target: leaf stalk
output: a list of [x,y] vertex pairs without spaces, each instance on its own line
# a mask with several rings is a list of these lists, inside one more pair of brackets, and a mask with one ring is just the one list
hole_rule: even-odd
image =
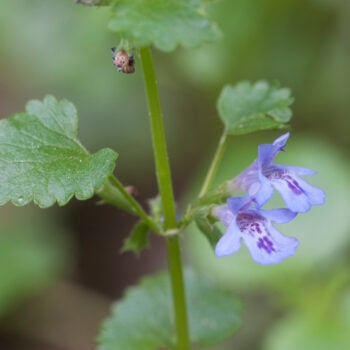
[[226,149],[227,143],[227,134],[228,133],[224,132],[221,137],[218,144],[216,151],[211,163],[205,179],[203,183],[202,187],[199,193],[198,198],[200,198],[204,196],[204,195],[209,189],[215,177],[217,172],[223,156]]

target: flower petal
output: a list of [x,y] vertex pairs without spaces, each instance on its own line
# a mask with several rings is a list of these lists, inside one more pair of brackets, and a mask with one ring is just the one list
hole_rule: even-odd
[[254,261],[262,265],[275,264],[282,262],[286,258],[291,256],[294,254],[299,243],[297,239],[293,237],[288,237],[284,236],[269,223],[268,220],[255,222],[259,225],[259,230],[262,233],[257,233],[253,235],[248,233],[243,233],[242,237]]
[[309,200],[312,205],[323,205],[325,202],[325,196],[326,198],[325,192],[321,189],[317,187],[311,185],[307,182],[301,179],[301,181],[300,179],[301,185],[307,195]]
[[228,207],[228,205],[221,205],[213,208],[212,213],[212,215],[219,219],[227,228],[230,225],[234,218],[235,217],[231,210]]
[[249,196],[245,196],[241,197],[231,197],[227,199],[227,205],[230,211],[236,215],[237,215],[239,211],[248,206],[252,203],[252,198]]
[[252,184],[248,191],[248,194],[254,198],[254,200],[259,207],[263,206],[272,196],[274,191],[274,189],[271,183],[264,175],[260,174],[259,173],[259,177],[260,183],[257,185],[256,183]]
[[310,209],[312,205],[320,205],[324,204],[325,199],[325,195],[324,191],[318,188],[311,185],[297,176],[290,173],[285,173],[282,178],[276,179],[271,179],[271,183],[282,196],[288,208],[293,211],[302,213],[306,212]]
[[276,139],[273,143],[273,145],[277,147],[282,151],[287,142],[290,135],[290,132],[287,132]]
[[290,135],[290,133],[289,132],[284,134],[278,138],[272,143],[274,144],[262,144],[258,146],[258,162],[261,167],[268,166],[273,160],[280,151],[284,150],[284,147]]
[[287,166],[283,165],[275,164],[276,167],[282,167],[289,172],[291,172],[299,176],[312,176],[317,174],[317,171],[315,171],[311,169],[295,166]]
[[240,239],[241,237],[240,231],[237,225],[235,220],[233,220],[228,228],[228,229],[218,242],[215,248],[215,253],[217,257],[221,257],[234,254],[235,253],[240,249],[241,245]]
[[281,224],[289,222],[295,218],[298,213],[297,213],[285,208],[281,208],[277,209],[265,210],[263,212],[263,216],[267,219],[277,223]]
[[262,144],[258,146],[258,157],[257,161],[259,165],[260,168],[262,168],[269,165],[273,160],[279,151],[279,149],[274,146],[270,144]]
[[251,184],[257,181],[258,179],[259,167],[256,160],[251,165],[229,182],[228,187],[229,185],[229,190],[233,193],[237,192],[237,189],[244,190],[242,191],[247,191]]

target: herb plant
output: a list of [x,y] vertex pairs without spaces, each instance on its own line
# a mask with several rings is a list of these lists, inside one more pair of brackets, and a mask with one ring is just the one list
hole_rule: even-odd
[[[189,49],[203,43],[218,40],[222,34],[216,25],[206,15],[206,0],[81,0],[75,2],[89,6],[110,6],[111,18],[108,27],[114,32],[119,43],[112,60],[121,74],[131,74],[135,71],[143,74],[148,105],[159,198],[150,202],[150,208],[144,209],[114,173],[118,154],[107,147],[91,155],[78,139],[78,114],[73,104],[67,100],[58,101],[52,96],[28,102],[24,112],[16,114],[0,122],[0,204],[10,202],[20,207],[32,202],[44,209],[56,204],[65,206],[73,196],[84,201],[96,194],[104,201],[137,217],[138,221],[124,243],[123,251],[132,251],[137,254],[147,247],[150,233],[164,237],[167,249],[169,271],[143,279],[138,286],[129,289],[123,299],[114,305],[111,316],[103,323],[98,339],[99,349],[145,350],[162,348],[188,350],[193,345],[205,346],[218,343],[234,333],[241,323],[239,303],[235,297],[217,287],[214,282],[190,269],[184,271],[179,240],[188,225],[194,221],[210,242],[217,257],[231,255],[239,250],[243,240],[255,262],[262,265],[277,264],[295,254],[299,243],[296,238],[283,236],[272,224],[291,222],[298,214],[308,212],[313,205],[323,205],[325,198],[324,192],[306,182],[302,177],[314,175],[314,171],[305,168],[276,164],[273,159],[284,149],[290,133],[284,131],[273,143],[259,145],[256,159],[247,169],[218,186],[212,186],[229,138],[262,130],[288,130],[292,113],[290,106],[293,101],[289,89],[264,81],[252,83],[246,81],[223,87],[217,103],[218,114],[223,123],[223,131],[211,163],[196,199],[186,205],[186,210],[179,216],[176,207],[154,62],[152,56],[152,48],[171,53],[178,45]],[[286,203],[284,208],[263,208],[270,200],[276,189]],[[117,54],[123,52],[123,61]]]

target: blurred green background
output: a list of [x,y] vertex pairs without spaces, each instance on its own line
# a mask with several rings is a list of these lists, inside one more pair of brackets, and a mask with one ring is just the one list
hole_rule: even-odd
[[[282,232],[298,237],[301,244],[296,256],[277,266],[262,267],[254,265],[245,249],[233,257],[217,260],[204,239],[193,227],[186,234],[186,259],[199,269],[215,276],[220,284],[241,296],[245,305],[244,325],[235,338],[214,349],[278,350],[350,349],[350,287],[349,283],[350,245],[350,222],[348,218],[350,191],[349,147],[350,73],[350,2],[346,0],[222,0],[213,2],[208,10],[224,34],[221,41],[190,50],[178,49],[171,54],[154,53],[168,139],[176,195],[179,201],[197,188],[212,155],[222,128],[214,105],[223,85],[245,79],[255,81],[261,79],[277,80],[291,88],[296,101],[293,105],[292,135],[285,154],[279,155],[278,162],[313,168],[320,173],[309,181],[327,192],[327,204],[280,228]],[[166,267],[163,242],[153,238],[152,248],[137,258],[130,254],[119,255],[122,242],[135,220],[111,207],[97,205],[97,198],[86,202],[71,201],[67,207],[41,210],[32,206],[22,208],[6,205],[0,209],[0,349],[67,350],[93,349],[100,322],[108,314],[110,302],[121,296],[125,287],[136,282],[140,276]],[[121,75],[112,64],[110,48],[118,44],[118,39],[107,28],[109,9],[84,7],[67,0],[17,0],[0,2],[0,116],[5,117],[22,110],[29,99],[41,99],[47,93],[74,101],[80,116],[80,140],[90,151],[109,146],[119,152],[116,173],[124,183],[136,187],[141,203],[157,194],[141,69],[136,56],[136,75]],[[232,139],[218,180],[231,178],[256,158],[256,145],[270,141],[280,134],[269,132]]]

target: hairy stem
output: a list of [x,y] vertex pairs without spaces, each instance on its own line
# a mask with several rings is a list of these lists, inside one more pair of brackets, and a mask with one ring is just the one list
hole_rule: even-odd
[[[140,54],[142,63],[149,110],[151,129],[157,179],[160,194],[162,203],[164,219],[164,229],[169,230],[177,228],[175,205],[171,175],[161,109],[154,66],[150,48],[145,47],[140,49]],[[174,310],[177,338],[177,348],[180,350],[190,350],[187,314],[184,285],[179,236],[175,235],[167,238],[167,249],[169,270],[172,288]]]
[[156,77],[151,54],[150,48],[146,47],[140,49],[140,53],[142,62],[149,110],[153,147],[158,185],[162,201],[163,211],[165,223],[165,229],[175,228],[177,224],[176,221],[175,204],[169,163],[163,121],[157,85]]

